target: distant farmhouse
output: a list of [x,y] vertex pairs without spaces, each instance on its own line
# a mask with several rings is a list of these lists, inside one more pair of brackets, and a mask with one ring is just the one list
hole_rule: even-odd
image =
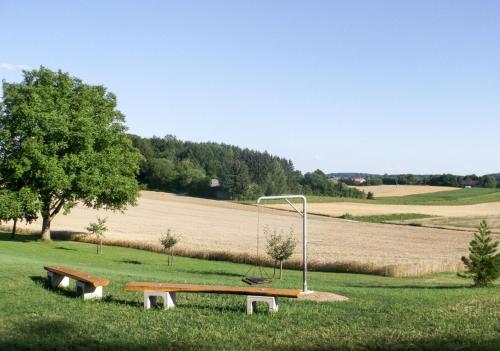
[[355,177],[357,178],[352,178],[351,180],[353,185],[362,185],[366,183],[367,182],[365,178],[361,177]]
[[214,178],[210,180],[209,187],[211,188],[215,188],[220,186],[221,185],[219,179]]
[[479,180],[466,179],[462,181],[461,180],[460,186],[466,188],[480,187],[481,185],[481,181]]

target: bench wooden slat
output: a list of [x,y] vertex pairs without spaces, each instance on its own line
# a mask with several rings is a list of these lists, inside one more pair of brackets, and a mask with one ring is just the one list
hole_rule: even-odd
[[77,280],[92,284],[94,287],[105,286],[109,285],[109,280],[101,278],[91,274],[83,272],[77,271],[73,269],[61,266],[45,266],[44,269],[51,272]]
[[157,291],[170,292],[213,293],[230,294],[249,295],[268,296],[281,297],[298,298],[302,291],[298,289],[284,289],[266,288],[248,287],[226,286],[206,285],[184,284],[161,283],[143,282],[129,282],[124,287],[125,291]]

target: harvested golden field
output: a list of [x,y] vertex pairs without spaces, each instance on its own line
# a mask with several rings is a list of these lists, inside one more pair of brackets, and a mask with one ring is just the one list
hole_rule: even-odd
[[[89,223],[96,220],[97,215],[107,217],[108,239],[133,241],[158,245],[158,238],[169,229],[182,235],[179,248],[201,252],[222,251],[240,254],[256,254],[257,207],[253,206],[210,200],[178,196],[171,194],[151,192],[142,192],[137,207],[131,208],[124,214],[93,210],[77,206],[67,217],[61,214],[56,217],[52,225],[52,230],[83,232]],[[309,220],[310,261],[316,261],[316,266],[323,269],[362,271],[393,275],[416,275],[434,271],[457,270],[460,258],[466,251],[473,233],[458,231],[396,225],[361,223],[326,217],[310,215]],[[295,235],[300,238],[301,219],[298,215],[285,211],[263,208],[261,212],[261,225],[287,230],[292,224],[295,229]],[[34,223],[28,228],[39,229],[41,223]],[[300,259],[301,249],[299,244],[295,257]],[[261,244],[261,253],[265,251]]]
[[366,193],[371,192],[373,193],[375,197],[386,197],[403,196],[419,194],[431,193],[436,192],[457,190],[459,188],[439,186],[417,185],[376,185],[374,186],[355,186],[355,188],[365,191]]
[[[335,217],[339,217],[347,213],[356,216],[366,216],[405,213],[415,213],[424,214],[432,216],[451,217],[467,217],[465,216],[481,217],[497,215],[500,213],[500,203],[496,202],[476,204],[472,205],[455,205],[451,206],[443,205],[435,205],[431,206],[425,205],[394,205],[366,203],[332,202],[326,203],[311,203],[307,205],[310,213]],[[270,207],[284,209],[288,209],[288,205],[267,205]]]

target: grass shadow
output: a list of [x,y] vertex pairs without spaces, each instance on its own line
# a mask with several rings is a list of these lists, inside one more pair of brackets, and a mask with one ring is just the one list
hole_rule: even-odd
[[135,260],[131,260],[126,259],[122,260],[118,260],[114,262],[117,262],[131,264],[138,265],[143,264],[142,262]]
[[112,295],[107,295],[103,297],[102,301],[105,302],[113,303],[114,304],[128,306],[136,308],[138,307],[142,308],[143,307],[143,303],[138,299],[134,301],[132,301],[124,299],[116,298]]
[[206,304],[197,302],[193,303],[191,302],[187,302],[176,305],[175,309],[176,308],[190,308],[198,310],[206,310],[220,312],[232,312],[241,313],[242,311],[246,311],[244,306],[243,303],[239,306],[223,306],[210,304]]
[[182,272],[193,274],[206,275],[217,275],[224,276],[237,277],[241,278],[244,277],[244,274],[235,273],[220,271],[215,271],[195,270],[187,270],[177,269],[177,271]]
[[60,246],[53,248],[56,249],[61,250],[72,251],[79,251],[76,249],[72,248],[68,248]]
[[67,297],[75,298],[79,296],[76,291],[67,289],[68,288],[53,288],[50,284],[49,280],[45,277],[39,276],[30,276],[30,279],[36,284],[34,285],[39,285],[43,287],[44,289],[52,291],[63,295]]
[[345,285],[345,287],[362,288],[385,289],[439,289],[448,290],[467,289],[471,287],[467,285],[433,285],[429,286],[421,285],[399,285],[401,286],[393,285],[389,286],[379,285],[373,285],[353,284]]

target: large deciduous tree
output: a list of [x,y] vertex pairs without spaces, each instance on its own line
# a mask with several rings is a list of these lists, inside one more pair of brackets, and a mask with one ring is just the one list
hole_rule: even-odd
[[24,72],[24,80],[19,83],[2,82],[4,94],[0,112],[0,170],[2,186],[6,189],[17,191],[21,184],[36,193],[41,204],[42,228],[42,238],[50,241],[50,228],[53,218],[62,210],[68,211],[79,202],[89,207],[116,210],[124,210],[126,206],[135,203],[139,189],[136,177],[141,156],[127,137],[123,114],[116,109],[116,97],[102,86],[85,84],[81,80],[61,71],[55,72],[40,66],[40,69]]

